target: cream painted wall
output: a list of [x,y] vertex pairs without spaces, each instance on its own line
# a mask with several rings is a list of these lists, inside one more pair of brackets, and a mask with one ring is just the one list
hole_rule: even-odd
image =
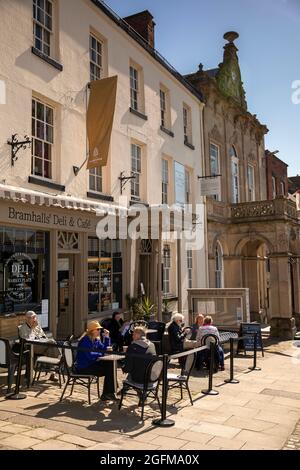
[[[31,165],[31,149],[20,150],[15,166],[11,167],[10,148],[6,142],[14,132],[22,137],[26,134],[31,135],[31,99],[34,94],[55,107],[55,162],[53,182],[65,185],[67,194],[85,198],[88,190],[88,174],[84,167],[75,177],[72,166],[81,166],[86,157],[86,132],[85,127],[87,88],[89,80],[89,34],[91,29],[105,39],[107,70],[109,76],[118,75],[117,102],[108,165],[104,172],[104,190],[118,201],[120,194],[119,174],[122,170],[128,175],[131,167],[130,144],[133,139],[144,146],[143,165],[145,175],[144,200],[150,204],[161,204],[161,160],[163,155],[167,155],[170,161],[178,161],[193,170],[191,183],[194,202],[199,200],[197,175],[202,174],[203,147],[202,142],[202,120],[203,104],[141,47],[88,0],[55,0],[57,38],[55,57],[63,66],[62,73],[32,53],[32,0],[0,0],[0,80],[5,80],[7,99],[6,105],[0,105],[0,180],[12,185],[54,193],[58,192],[28,183]],[[143,69],[146,122],[130,113],[129,64],[131,59]],[[160,110],[159,87],[161,83],[170,91],[172,131],[176,134],[173,138],[160,131]],[[184,101],[191,108],[194,151],[184,145],[182,106]],[[194,287],[206,287],[206,269],[195,269],[197,276]],[[205,252],[195,252],[195,267],[206,265]],[[123,193],[129,196],[130,182]],[[181,289],[186,290],[185,275]],[[182,249],[184,261],[187,253]]]

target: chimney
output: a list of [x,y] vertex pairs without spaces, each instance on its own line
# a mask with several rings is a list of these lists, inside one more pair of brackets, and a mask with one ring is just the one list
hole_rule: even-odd
[[154,48],[154,36],[155,22],[153,21],[153,17],[149,11],[145,9],[145,11],[140,12],[130,16],[129,16],[122,19],[129,24],[137,33],[144,38],[151,48]]

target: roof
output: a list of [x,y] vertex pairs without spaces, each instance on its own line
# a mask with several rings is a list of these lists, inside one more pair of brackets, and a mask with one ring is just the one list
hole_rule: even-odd
[[291,177],[288,178],[289,184],[289,192],[291,192],[293,194],[299,190],[300,188],[300,177],[298,174],[297,176]]
[[[89,0],[97,7],[119,27],[123,30],[151,55],[151,56],[180,82],[183,86],[199,100],[204,103],[205,101],[202,93],[194,88],[164,57],[155,49],[151,47],[145,39],[136,31],[123,19],[116,14],[112,9],[101,0]],[[149,10],[145,10],[146,12]]]

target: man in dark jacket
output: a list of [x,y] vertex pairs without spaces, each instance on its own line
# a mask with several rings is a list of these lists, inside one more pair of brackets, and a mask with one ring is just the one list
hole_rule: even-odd
[[144,383],[145,376],[146,370],[148,365],[156,354],[156,350],[154,344],[146,338],[146,330],[142,327],[137,326],[133,331],[133,340],[128,349],[126,354],[124,368],[123,366],[123,371],[128,373],[131,381],[141,384]]

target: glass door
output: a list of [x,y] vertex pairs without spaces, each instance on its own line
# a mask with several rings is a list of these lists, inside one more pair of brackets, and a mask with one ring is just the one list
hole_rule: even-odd
[[57,337],[61,339],[65,339],[68,336],[74,333],[74,255],[64,255],[58,259],[58,314]]

